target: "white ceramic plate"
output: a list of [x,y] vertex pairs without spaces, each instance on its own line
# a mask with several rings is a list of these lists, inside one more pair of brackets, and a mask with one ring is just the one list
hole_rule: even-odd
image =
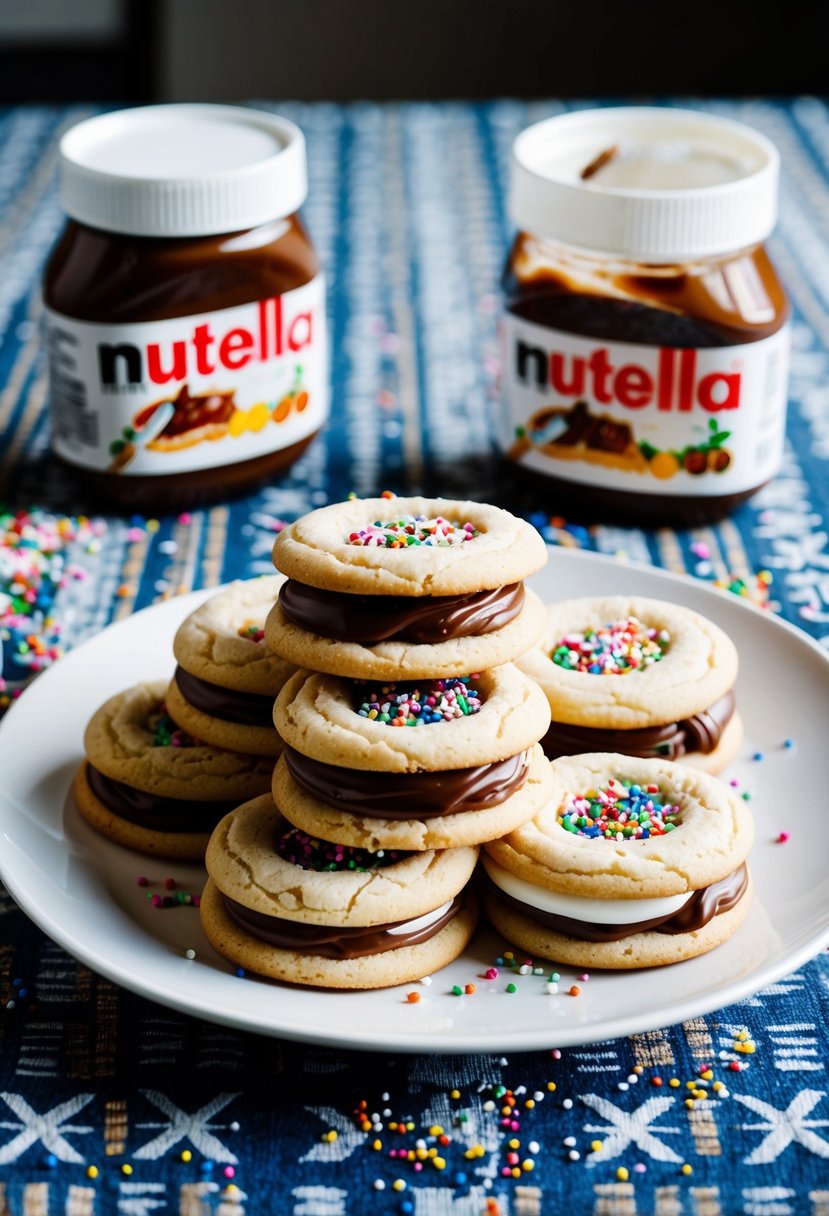
[[[651,972],[593,974],[577,999],[565,994],[576,973],[563,968],[559,995],[547,994],[543,977],[502,974],[493,982],[480,977],[504,946],[492,933],[480,933],[462,958],[434,976],[432,983],[365,993],[328,993],[235,976],[233,969],[207,946],[194,909],[153,910],[135,879],[142,873],[160,882],[170,874],[191,890],[200,889],[204,872],[198,867],[149,860],[97,837],[79,817],[67,792],[82,752],[82,730],[91,713],[107,696],[141,679],[164,676],[172,670],[171,641],[178,622],[206,597],[196,593],[144,610],[80,646],[39,678],[0,725],[0,869],[13,896],[39,926],[73,955],[119,984],[176,1009],[235,1027],[310,1042],[374,1050],[453,1052],[521,1050],[581,1044],[666,1026],[740,1000],[797,968],[829,942],[829,817],[825,813],[825,724],[829,716],[829,656],[804,634],[733,596],[661,571],[558,548],[533,586],[546,598],[631,592],[681,602],[717,621],[736,640],[742,662],[736,695],[748,730],[743,759],[730,773],[751,791],[758,831],[751,862],[757,892],[749,919],[729,942],[705,957]],[[475,983],[475,995],[453,996],[452,986]],[[422,1000],[408,1005],[405,994],[416,988]],[[781,829],[791,833],[787,844],[774,843]],[[196,949],[196,960],[184,959],[187,948]],[[513,979],[519,991],[504,992]]]

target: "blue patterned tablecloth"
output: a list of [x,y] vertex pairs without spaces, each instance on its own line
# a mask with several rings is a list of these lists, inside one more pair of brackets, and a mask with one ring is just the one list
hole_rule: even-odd
[[[302,1216],[408,1211],[418,1216],[534,1216],[568,1209],[600,1216],[826,1216],[829,1211],[829,967],[826,955],[742,1004],[668,1029],[581,1049],[500,1056],[377,1056],[263,1040],[178,1015],[115,987],[65,955],[3,896],[0,907],[0,1216],[143,1216],[148,1213]],[[108,517],[93,544],[70,545],[68,557],[87,573],[57,592],[55,611],[70,646],[131,611],[177,592],[271,570],[269,552],[279,522],[347,493],[419,489],[505,500],[493,447],[499,273],[509,234],[504,205],[509,147],[519,128],[561,107],[501,102],[488,105],[282,106],[308,134],[311,191],[305,213],[328,274],[334,404],[331,425],[285,480],[247,499],[157,521]],[[775,609],[829,646],[829,113],[821,100],[701,104],[752,123],[776,141],[785,164],[781,216],[773,251],[795,304],[789,443],[781,475],[729,522],[687,533],[550,524],[543,503],[529,497],[512,504],[540,520],[548,540],[650,562],[712,580],[740,579],[754,593],[758,570],[771,571]],[[88,509],[49,458],[37,280],[62,223],[54,182],[56,136],[86,112],[21,108],[0,114],[0,475],[8,502],[74,514]],[[728,1090],[686,1107],[688,1086],[709,1061]],[[416,1169],[418,1139],[446,1162]],[[504,1102],[520,1114],[518,1132],[501,1126]],[[396,1146],[413,1150],[416,1162],[388,1154]]]

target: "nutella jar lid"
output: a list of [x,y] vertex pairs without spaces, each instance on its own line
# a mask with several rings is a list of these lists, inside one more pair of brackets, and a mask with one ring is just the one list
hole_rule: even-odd
[[70,217],[95,228],[128,235],[172,238],[202,236],[244,230],[294,213],[303,203],[307,193],[305,138],[297,125],[277,115],[237,106],[178,104],[143,107],[104,114],[81,122],[65,133],[59,147],[60,199]]
[[529,126],[514,141],[508,211],[518,227],[535,235],[584,249],[650,262],[679,262],[731,252],[764,241],[776,223],[779,155],[772,141],[742,123],[692,111],[650,107],[612,107],[564,114]]

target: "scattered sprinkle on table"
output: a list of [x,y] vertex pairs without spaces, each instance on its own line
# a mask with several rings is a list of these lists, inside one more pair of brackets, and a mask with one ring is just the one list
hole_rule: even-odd
[[64,648],[64,625],[61,620],[60,603],[70,591],[73,584],[87,580],[88,571],[81,558],[99,553],[107,525],[101,520],[53,514],[36,507],[12,512],[0,505],[0,716],[30,679],[62,655]]

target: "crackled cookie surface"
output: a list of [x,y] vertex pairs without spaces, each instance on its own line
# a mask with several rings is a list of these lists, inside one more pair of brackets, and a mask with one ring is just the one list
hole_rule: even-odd
[[110,697],[92,716],[84,734],[84,746],[89,762],[108,777],[151,794],[188,800],[246,799],[262,793],[269,783],[273,761],[262,756],[243,755],[207,745],[180,730],[165,712],[163,699],[168,686],[165,680],[142,683]]
[[300,671],[284,688],[273,710],[286,746],[274,777],[273,792],[278,805],[293,823],[328,839],[355,846],[423,849],[473,845],[498,836],[531,818],[542,805],[549,783],[549,767],[537,742],[550,720],[544,693],[511,664],[474,676],[382,683],[351,681]]
[[210,746],[186,733],[169,715],[163,699],[168,682],[158,681],[137,685],[109,699],[94,714],[85,731],[86,758],[76,774],[74,788],[76,803],[82,815],[97,831],[122,845],[169,858],[196,859],[203,857],[210,833],[220,818],[239,803],[268,789],[274,760],[240,754]]
[[276,811],[270,797],[249,801],[220,822],[211,840],[206,860],[210,878],[200,908],[205,935],[222,955],[255,972],[290,982],[337,988],[375,988],[413,980],[446,964],[462,952],[474,929],[478,911],[472,895],[463,891],[476,863],[477,849],[418,853],[344,848],[295,829]]
[[234,799],[238,802],[262,793],[268,786],[273,766],[273,759],[244,755],[206,744],[181,732],[165,711],[163,699],[167,689],[167,681],[154,681],[137,685],[109,699],[94,714],[85,731],[84,746],[89,763],[108,777],[146,792],[183,800],[211,800]]
[[215,746],[254,755],[276,756],[282,747],[272,722],[273,699],[295,667],[276,656],[264,640],[264,623],[284,580],[279,575],[232,583],[226,590],[209,599],[181,623],[174,640],[174,651],[178,664],[166,695],[167,709],[178,724],[193,735]]
[[619,596],[565,601],[548,607],[546,627],[540,641],[518,663],[539,684],[549,699],[553,721],[543,745],[550,758],[594,751],[617,751],[642,757],[679,760],[709,772],[718,772],[735,758],[744,735],[733,692],[738,663],[736,650],[730,639],[712,622],[686,608],[658,600]]
[[175,659],[186,671],[206,682],[230,689],[275,697],[292,671],[291,666],[278,658],[264,643],[264,624],[285,579],[278,575],[233,582],[225,590],[211,597],[185,619],[179,627],[173,641]]
[[455,896],[471,877],[479,853],[475,847],[413,853],[399,850],[347,849],[294,828],[275,807],[269,794],[248,802],[225,817],[215,829],[206,857],[208,872],[223,894],[257,912],[303,923],[363,927],[417,916],[433,909]]
[[[302,670],[290,678],[274,705],[274,721],[286,744],[314,760],[350,768],[397,773],[465,768],[505,759],[534,745],[549,725],[549,708],[542,691],[514,665],[505,665],[474,676],[383,682],[352,681]],[[403,725],[396,726],[394,716],[404,712]]]
[[313,512],[282,532],[274,547],[274,563],[288,578],[264,627],[269,646],[289,662],[338,675],[383,679],[404,676],[454,675],[507,663],[531,646],[543,628],[543,610],[538,598],[524,588],[523,579],[545,564],[547,551],[538,533],[529,525],[498,508],[483,504],[437,499],[391,499],[354,500]]
[[552,800],[533,821],[486,847],[486,911],[497,928],[522,948],[562,962],[609,967],[656,966],[702,953],[730,937],[745,916],[752,896],[746,860],[753,841],[753,823],[744,802],[711,777],[669,762],[643,760],[615,754],[593,754],[555,761],[551,766],[554,783]]

